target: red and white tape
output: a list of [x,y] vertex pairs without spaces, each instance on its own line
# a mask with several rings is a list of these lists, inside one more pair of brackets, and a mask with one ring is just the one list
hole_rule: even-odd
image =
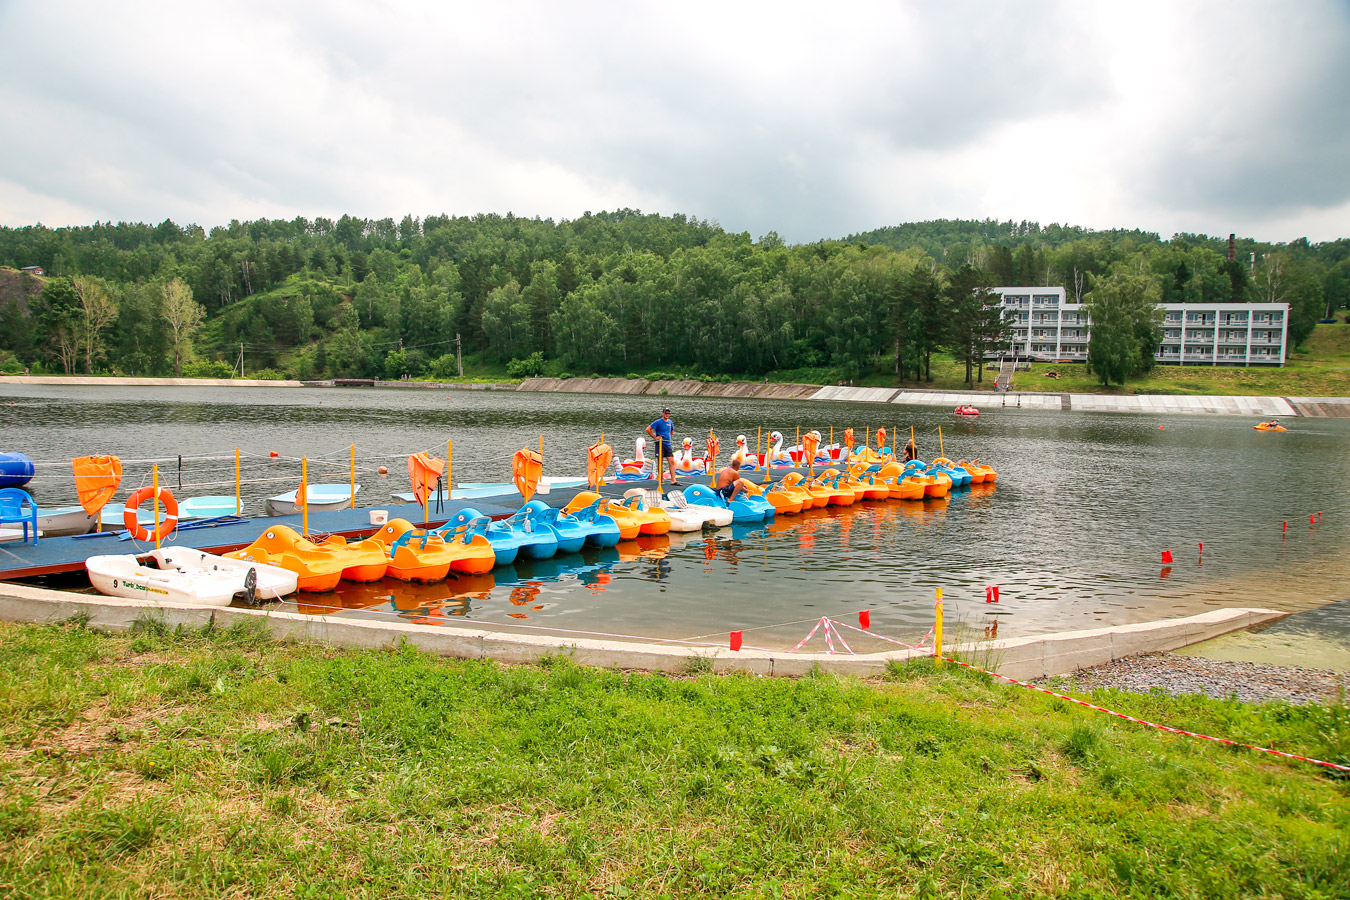
[[1350,772],[1350,766],[1343,765],[1287,752],[1212,736],[1151,722],[1143,719],[1093,704],[1087,701],[977,667],[971,664],[947,657],[939,657],[948,662],[1065,700],[1121,719],[1169,733],[1187,736],[1274,755],[1290,759],[1307,762],[1345,772]]

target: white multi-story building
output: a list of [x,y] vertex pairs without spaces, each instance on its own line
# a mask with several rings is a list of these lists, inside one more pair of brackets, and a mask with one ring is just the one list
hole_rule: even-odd
[[[1163,339],[1155,354],[1158,362],[1195,365],[1283,365],[1286,354],[1289,307],[1287,303],[1159,304],[1164,313]],[[1080,362],[1086,360],[1091,325],[1084,304],[1068,303],[1065,290],[1060,287],[997,287],[992,290],[1001,295],[1005,313],[1012,325],[1012,342],[1005,352],[1023,359]]]

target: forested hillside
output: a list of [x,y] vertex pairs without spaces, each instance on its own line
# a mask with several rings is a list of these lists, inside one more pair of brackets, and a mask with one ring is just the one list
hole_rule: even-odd
[[0,369],[15,371],[228,374],[242,359],[245,373],[302,377],[453,376],[457,334],[470,370],[563,373],[675,373],[756,378],[815,369],[843,379],[883,370],[910,380],[924,379],[931,354],[941,349],[968,363],[1004,337],[986,288],[996,285],[1063,284],[1071,298],[1086,299],[1109,279],[1142,277],[1162,301],[1283,301],[1292,304],[1291,338],[1299,343],[1317,320],[1350,298],[1350,241],[1269,245],[1240,239],[1236,261],[1227,260],[1227,240],[1186,234],[1167,241],[1140,231],[1095,232],[1055,225],[944,220],[895,226],[841,240],[788,247],[772,232],[757,241],[698,219],[621,210],[557,222],[508,216],[237,221],[206,231],[196,225],[113,223],[55,229],[38,226],[0,229],[0,266],[44,268],[38,293],[29,277],[12,271],[0,289]]

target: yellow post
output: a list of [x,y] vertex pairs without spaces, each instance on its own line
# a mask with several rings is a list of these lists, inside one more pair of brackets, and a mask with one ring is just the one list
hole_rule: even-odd
[[236,493],[236,515],[242,515],[241,488],[240,451],[237,447],[235,453],[235,471]]
[[452,470],[452,440],[447,440],[447,452],[446,475],[445,489],[447,502],[451,499],[452,493],[452,482],[451,478]]
[[762,425],[757,430],[756,459],[756,464],[758,464],[762,458],[761,453],[762,431]]
[[355,481],[355,448],[353,443],[350,449],[350,477],[351,495],[350,508],[355,509],[356,482]]
[[865,427],[865,441],[864,446],[870,449],[870,425]]
[[910,443],[914,448],[915,457],[917,460],[917,446],[915,440],[915,433],[914,428],[915,427],[911,426],[911,439]]
[[894,429],[891,436],[892,438],[892,460],[898,460],[897,452],[898,430],[898,424]]
[[[716,482],[717,478],[715,457],[710,457],[708,461],[708,473],[710,476],[710,487],[716,488]],[[714,437],[713,429],[709,428],[709,441]]]
[[300,488],[301,493],[305,494],[305,501],[302,507],[302,535],[308,537],[308,500],[306,487],[307,479],[307,458],[302,458],[302,480]]
[[942,659],[943,617],[943,589],[939,586],[936,590],[935,621],[935,646],[934,653],[936,664],[941,665]]
[[156,550],[160,548],[159,522],[160,522],[159,488],[158,465],[152,466],[153,480],[153,524]]
[[940,444],[940,456],[945,458],[945,449],[943,443],[942,433],[941,426],[938,427],[938,432]]
[[798,450],[799,458],[799,465],[800,460],[803,450],[801,443],[800,426],[797,426],[796,431],[796,446]]
[[661,438],[657,436],[656,443],[656,454],[655,465],[657,473],[658,491],[661,490],[663,480],[662,467],[662,449],[663,443]]
[[[829,447],[833,448],[834,443],[833,434],[833,426],[830,426]],[[834,452],[831,448],[828,452],[831,462],[833,462],[834,456]]]
[[[604,485],[603,478],[603,472],[601,472],[597,479],[597,489]],[[600,443],[603,444],[604,442],[604,434],[602,431],[600,434]]]

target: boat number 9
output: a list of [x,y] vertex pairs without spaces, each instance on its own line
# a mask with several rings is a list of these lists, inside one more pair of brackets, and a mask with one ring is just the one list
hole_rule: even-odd
[[114,579],[113,586],[114,589],[117,589],[119,587],[119,583],[118,579]]

